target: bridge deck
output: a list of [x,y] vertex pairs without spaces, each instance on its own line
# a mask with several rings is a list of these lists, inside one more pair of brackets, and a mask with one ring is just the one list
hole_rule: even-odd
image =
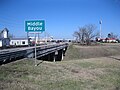
[[[2,61],[14,58],[21,57],[21,56],[26,57],[34,57],[35,47],[34,46],[32,47],[28,47],[16,48],[8,49],[0,50],[0,61]],[[60,43],[58,44],[51,44],[38,46],[36,47],[37,51],[37,56],[41,57],[42,56],[46,55],[52,52],[56,52],[54,51],[62,49],[68,46],[68,44],[64,43]]]

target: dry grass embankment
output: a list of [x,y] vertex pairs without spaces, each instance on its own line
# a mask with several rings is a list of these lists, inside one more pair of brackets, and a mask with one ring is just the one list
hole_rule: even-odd
[[82,59],[92,58],[103,57],[112,56],[116,55],[120,55],[120,44],[118,43],[109,44],[111,43],[107,44],[105,44],[97,46],[82,46],[74,45],[70,45],[69,48],[66,53],[65,60],[69,60]]
[[[34,66],[34,62],[33,60],[23,59],[25,60],[20,60],[7,64],[0,66],[0,90],[120,90],[120,56],[113,56],[97,58],[85,59],[78,59],[75,57],[73,57],[69,56],[71,57],[71,61],[69,58],[69,61],[53,62],[44,62],[40,63],[37,67]],[[67,52],[67,55],[69,55],[69,52],[71,47],[70,46]],[[73,52],[70,53],[75,53],[74,50],[76,51],[76,49],[73,49]],[[41,61],[36,61],[39,62]]]

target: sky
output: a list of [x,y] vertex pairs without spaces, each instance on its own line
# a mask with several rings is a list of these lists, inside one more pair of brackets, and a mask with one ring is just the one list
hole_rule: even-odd
[[[73,33],[79,29],[78,27],[81,27],[88,24],[93,24],[97,26],[97,30],[95,31],[99,31],[99,20],[102,20],[102,37],[106,37],[108,33],[112,32],[120,36],[120,0],[0,0],[0,30],[4,29],[5,27],[8,28],[9,32],[15,36],[16,37],[26,37],[25,26],[25,21],[28,20],[45,20],[45,31],[49,36],[53,36],[53,38],[59,38],[64,39],[68,38],[73,39]],[[44,36],[44,32],[40,35],[43,36]]]

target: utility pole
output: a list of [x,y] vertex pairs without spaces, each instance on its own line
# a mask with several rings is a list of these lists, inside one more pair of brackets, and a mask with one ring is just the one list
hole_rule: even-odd
[[44,32],[45,36],[45,42],[47,45],[47,32]]
[[28,45],[29,47],[29,32],[27,32],[27,35]]
[[38,36],[37,41],[39,45],[40,43],[40,33],[38,33]]
[[102,20],[99,21],[100,27],[100,40],[102,37]]

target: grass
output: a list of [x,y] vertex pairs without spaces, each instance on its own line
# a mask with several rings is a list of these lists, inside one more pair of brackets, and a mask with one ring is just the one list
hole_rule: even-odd
[[[67,52],[67,55],[69,55],[69,60],[65,60],[60,62],[45,62],[45,61],[41,63],[40,59],[36,61],[39,63],[40,63],[36,68],[34,65],[34,60],[28,59],[19,60],[11,63],[0,66],[0,90],[120,90],[120,62],[119,60],[120,56],[104,57],[85,59],[81,59],[81,56],[79,56],[79,49],[76,48],[72,46],[70,46]],[[77,54],[77,56],[72,55],[74,54]],[[71,56],[71,60],[70,58]]]
[[119,90],[120,88],[120,63],[119,61],[115,61],[111,59],[109,60],[103,60],[103,58],[99,58],[101,59],[90,59],[92,60],[87,59],[71,61],[65,61],[53,63],[54,62],[44,62],[39,65],[40,66],[35,67],[34,65],[34,61],[30,60],[22,60],[14,62],[4,65],[0,66],[0,89],[11,90],[75,90],[73,89],[78,90]]
[[101,57],[111,56],[116,55],[120,55],[120,47],[119,43],[115,45],[113,45],[109,44],[111,45],[108,45],[104,44],[106,45],[102,44],[104,45],[94,46],[82,46],[74,45],[70,45],[68,51],[67,49],[65,60],[69,60],[82,59],[94,58]]

